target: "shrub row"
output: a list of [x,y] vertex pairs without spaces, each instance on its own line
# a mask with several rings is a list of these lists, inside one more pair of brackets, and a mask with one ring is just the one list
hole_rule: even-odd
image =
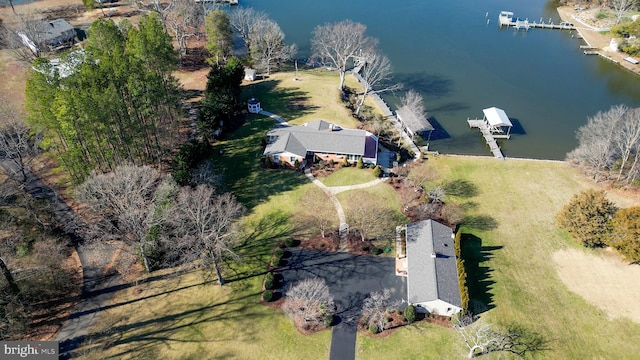
[[454,241],[454,250],[455,252],[457,265],[459,286],[460,291],[462,308],[464,309],[468,309],[469,298],[469,294],[466,280],[467,276],[464,264],[464,261],[461,256],[461,238],[462,232],[458,231],[455,236]]

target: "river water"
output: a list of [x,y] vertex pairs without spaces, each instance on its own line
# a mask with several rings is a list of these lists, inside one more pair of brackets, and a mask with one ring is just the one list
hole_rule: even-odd
[[[427,0],[320,0],[241,0],[241,5],[264,11],[281,26],[287,37],[285,41],[299,45],[298,58],[309,57],[311,33],[316,25],[348,19],[368,25],[367,34],[378,39],[382,51],[392,60],[396,79],[421,93],[430,118],[441,130],[430,144],[430,148],[445,153],[491,155],[477,129],[468,129],[466,118],[482,117],[482,109],[493,106],[504,109],[515,125],[510,140],[498,140],[506,156],[545,159],[563,159],[566,153],[576,146],[575,132],[591,115],[617,104],[640,106],[640,78],[597,56],[586,56],[578,49],[582,42],[567,31],[542,29],[532,29],[527,32],[499,28],[497,18],[501,10],[513,11],[520,18],[560,22],[552,2],[541,0],[459,0],[455,1]],[[383,96],[391,103],[398,100],[393,94]]]

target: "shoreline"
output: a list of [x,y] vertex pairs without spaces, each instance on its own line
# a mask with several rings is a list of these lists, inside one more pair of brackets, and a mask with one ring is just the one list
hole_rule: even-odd
[[612,62],[636,75],[640,75],[640,65],[630,63],[624,60],[624,58],[629,56],[628,54],[618,51],[612,51],[609,47],[609,43],[612,37],[606,34],[601,34],[599,29],[585,23],[575,16],[576,12],[571,6],[561,6],[556,9],[561,20],[576,24],[576,32],[581,36],[581,40],[588,45],[595,48],[598,55],[599,56],[611,62]]

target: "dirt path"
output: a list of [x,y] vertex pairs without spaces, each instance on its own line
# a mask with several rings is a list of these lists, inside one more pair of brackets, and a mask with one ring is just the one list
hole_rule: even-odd
[[640,324],[640,309],[637,305],[637,301],[640,297],[640,265],[629,265],[621,261],[614,253],[598,255],[574,249],[560,250],[553,254],[553,259],[557,266],[559,277],[568,288],[582,297],[590,303],[604,311],[611,318],[617,318],[626,317]]
[[[81,299],[67,321],[63,325],[53,340],[60,341],[60,359],[66,359],[71,357],[71,352],[79,346],[88,334],[98,314],[103,307],[109,304],[114,293],[122,283],[122,279],[118,272],[111,266],[118,246],[117,244],[107,244],[96,242],[86,242],[79,231],[86,226],[84,222],[64,200],[50,187],[43,182],[36,174],[29,172],[24,188],[33,198],[45,200],[50,204],[55,218],[67,235],[71,238],[80,260],[83,279],[83,285]],[[14,173],[18,170],[16,164],[8,160],[1,160],[0,165],[8,173]]]

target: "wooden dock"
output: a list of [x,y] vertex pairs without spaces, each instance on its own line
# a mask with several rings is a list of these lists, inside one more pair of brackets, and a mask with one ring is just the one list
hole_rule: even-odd
[[502,152],[495,139],[498,138],[508,138],[508,135],[496,135],[491,132],[485,120],[481,119],[470,119],[470,117],[467,121],[470,128],[479,128],[486,142],[489,147],[495,158],[500,160],[504,160],[504,156]]
[[501,24],[501,26],[511,26],[518,30],[522,29],[527,30],[530,28],[555,29],[560,30],[575,30],[575,26],[571,25],[564,25],[551,23],[537,22],[530,22],[527,20],[517,20],[510,23]]
[[571,23],[566,22],[562,22],[559,24],[554,24],[550,18],[548,22],[545,23],[541,17],[540,22],[531,21],[527,18],[523,20],[519,18],[514,17],[514,13],[509,11],[501,11],[498,19],[500,27],[505,26],[509,27],[513,27],[517,30],[523,29],[527,30],[530,28],[557,29],[562,30],[575,30],[575,26]]

